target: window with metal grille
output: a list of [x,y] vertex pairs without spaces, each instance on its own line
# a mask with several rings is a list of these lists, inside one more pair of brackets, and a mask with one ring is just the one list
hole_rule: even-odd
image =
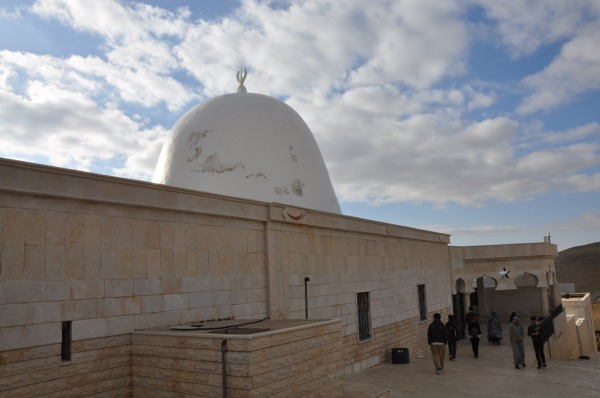
[[369,292],[357,292],[357,305],[358,323],[358,327],[359,341],[364,341],[370,339],[372,334],[371,323],[370,305]]
[[418,291],[419,307],[420,321],[426,321],[427,319],[427,310],[426,297],[426,293],[425,284],[420,284],[422,285],[418,285]]

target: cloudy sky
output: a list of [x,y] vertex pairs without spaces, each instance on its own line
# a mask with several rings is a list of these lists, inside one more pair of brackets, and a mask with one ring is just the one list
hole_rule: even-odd
[[451,234],[453,246],[541,241],[550,232],[559,249],[600,241],[600,1],[514,0],[509,2],[485,0],[378,0],[367,4],[362,0],[243,0],[155,1],[1,0],[0,5],[0,156],[127,178],[150,180],[163,142],[171,127],[187,110],[206,99],[237,90],[235,74],[242,64],[248,69],[247,90],[277,97],[292,106],[305,120],[317,139],[344,214]]

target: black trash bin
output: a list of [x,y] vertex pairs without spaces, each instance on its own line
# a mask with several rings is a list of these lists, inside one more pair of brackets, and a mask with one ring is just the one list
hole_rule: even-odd
[[405,364],[409,363],[409,349],[407,348],[393,348],[392,351],[392,363],[395,364]]

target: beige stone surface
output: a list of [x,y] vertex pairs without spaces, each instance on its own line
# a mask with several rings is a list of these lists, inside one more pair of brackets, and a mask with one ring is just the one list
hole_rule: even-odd
[[[4,319],[6,326],[0,328],[0,343],[6,349],[28,350],[32,347],[61,342],[60,321],[72,321],[75,343],[108,339],[115,334],[127,334],[135,328],[160,327],[178,323],[234,317],[238,319],[259,318],[304,319],[305,309],[304,279],[308,276],[308,310],[310,319],[339,318],[343,345],[339,373],[351,374],[388,361],[390,347],[406,346],[416,353],[426,351],[422,336],[426,323],[418,322],[417,284],[426,284],[428,313],[441,312],[444,316],[449,312],[458,277],[466,280],[496,269],[504,261],[518,272],[535,274],[537,288],[545,288],[556,282],[552,270],[554,244],[499,245],[495,247],[452,249],[448,256],[448,235],[310,210],[301,224],[282,217],[284,206],[215,196],[181,189],[0,159],[0,287],[0,310],[5,314],[19,306],[19,310]],[[334,354],[298,343],[319,365],[308,372],[302,363],[287,373],[298,382],[309,376],[315,385],[335,385],[338,379],[319,376],[327,367],[325,358]],[[356,292],[370,292],[372,340],[357,342]],[[284,370],[274,368],[259,374],[266,392],[285,384]],[[237,358],[252,364],[275,359],[276,352],[256,348],[255,356]],[[98,353],[77,351],[75,358],[91,360]],[[253,381],[249,368],[238,381],[242,386]],[[512,280],[500,286],[509,292],[514,285]],[[192,387],[182,380],[180,395]],[[91,380],[89,386],[103,385],[104,380]],[[211,376],[208,384],[220,383],[218,376]],[[539,295],[529,294],[539,307]],[[271,343],[290,344],[273,337]],[[300,360],[303,354],[287,354]]]
[[275,321],[269,320],[253,324],[252,327],[270,328],[275,330],[261,334],[241,335],[210,334],[205,332],[176,332],[164,329],[133,334],[133,396],[146,396],[150,390],[157,390],[151,396],[165,396],[169,393],[175,395],[185,393],[191,396],[208,397],[220,392],[222,363],[221,341],[227,341],[226,349],[229,397],[308,396],[321,396],[342,397],[342,343],[339,322],[291,321]]
[[94,396],[113,397],[131,397],[130,384],[131,366],[129,336],[96,340],[91,340],[85,343],[73,343],[72,361],[60,363],[60,344],[46,345],[28,349],[0,351],[0,396],[15,397],[90,397]]
[[[597,376],[600,369],[600,362],[597,355],[588,360],[561,360],[546,354],[548,367],[537,370],[535,364],[535,358],[531,342],[527,341],[525,345],[527,368],[514,369],[510,344],[504,344],[508,339],[506,331],[501,346],[480,342],[480,356],[474,360],[469,341],[463,340],[458,343],[456,362],[445,360],[445,368],[442,375],[436,375],[431,356],[419,357],[410,352],[410,362],[406,364],[395,364],[387,363],[347,377],[344,381],[344,398],[409,397],[422,397],[426,398],[443,396],[472,398],[479,397],[503,398],[510,396],[526,396],[551,398],[574,397],[596,397],[600,388],[600,380]],[[507,331],[509,325],[505,324],[502,330]]]

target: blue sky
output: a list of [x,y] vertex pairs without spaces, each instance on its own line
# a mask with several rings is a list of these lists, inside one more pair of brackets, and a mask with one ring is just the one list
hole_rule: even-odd
[[600,9],[599,1],[523,0],[504,2],[477,0],[384,0],[368,3],[356,0],[332,1],[133,1],[3,0],[0,4],[0,156],[128,178],[150,180],[164,139],[173,125],[189,109],[204,100],[236,90],[235,73],[243,63],[248,70],[247,90],[283,99],[305,119],[318,142],[344,214],[450,234],[452,245],[468,245],[537,242],[550,232],[559,250],[600,241]]

